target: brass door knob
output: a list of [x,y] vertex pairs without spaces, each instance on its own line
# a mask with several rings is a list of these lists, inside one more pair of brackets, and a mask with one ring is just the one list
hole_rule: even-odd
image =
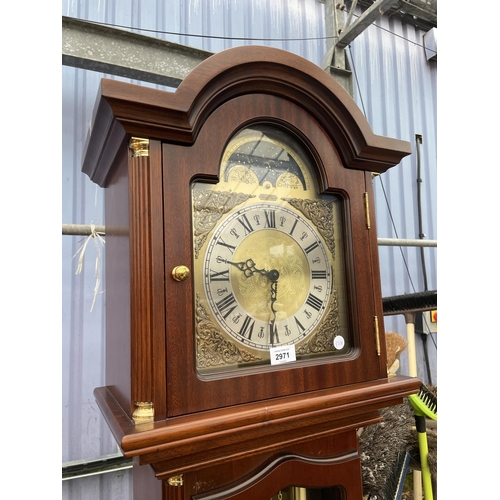
[[172,275],[175,281],[183,281],[187,279],[190,275],[190,270],[186,266],[180,265],[182,266],[176,266],[172,271]]

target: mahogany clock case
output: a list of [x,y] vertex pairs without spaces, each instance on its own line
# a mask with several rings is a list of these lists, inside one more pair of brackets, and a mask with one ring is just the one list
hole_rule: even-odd
[[[212,56],[193,70],[174,93],[103,79],[82,170],[106,191],[106,386],[95,390],[96,400],[125,456],[134,458],[134,499],[267,499],[290,485],[329,489],[337,498],[362,499],[361,472],[356,429],[380,421],[379,409],[402,402],[404,396],[418,391],[420,381],[406,377],[387,378],[385,342],[372,183],[372,172],[381,173],[398,164],[411,150],[407,142],[376,136],[350,96],[319,67],[291,53],[267,47],[248,46],[231,49]],[[330,348],[319,356],[297,356],[298,361],[272,366],[266,357],[263,363],[238,363],[207,373],[197,365],[200,343],[196,292],[206,293],[213,304],[220,289],[200,286],[200,265],[195,263],[193,186],[222,192],[221,171],[225,151],[237,134],[252,128],[278,131],[296,144],[307,164],[303,171],[311,180],[307,200],[336,201],[337,215],[333,228],[339,251],[335,258],[327,252],[304,257],[306,271],[300,275],[309,285],[309,307],[318,308],[317,323],[307,323],[295,308],[288,309],[310,338],[319,335],[324,318],[334,317],[347,348]],[[258,186],[256,202],[227,212],[207,238],[208,245],[217,246],[218,236],[232,233],[235,214],[265,218],[267,209]],[[308,218],[289,208],[286,195],[277,204],[277,213],[300,220],[303,232],[316,239],[317,248],[326,249],[331,242],[319,228],[318,218]],[[264,271],[271,306],[269,311],[274,314],[277,278],[278,295],[286,282],[284,267]],[[334,284],[330,294],[310,296],[314,278],[321,278],[323,286]],[[293,237],[294,257],[312,247]],[[269,329],[270,341],[253,344],[262,353],[277,341]],[[213,321],[215,341],[221,339],[226,323]],[[329,276],[329,267],[313,268],[316,260],[328,260],[334,272]],[[226,268],[205,271],[205,276],[225,276]],[[202,252],[207,262],[215,267],[217,260]],[[240,316],[253,314],[244,302]],[[172,274],[181,265],[192,273]],[[242,269],[257,273],[258,266],[248,265]],[[339,297],[339,315],[331,297]],[[149,408],[145,418],[135,410]],[[229,190],[240,189],[237,184],[229,184]],[[277,314],[270,321],[275,327]]]
[[[137,401],[153,402],[155,422],[167,418],[301,394],[318,395],[321,391],[387,380],[387,374],[376,233],[371,175],[391,168],[411,151],[408,143],[374,135],[353,100],[330,76],[313,64],[290,53],[266,47],[239,47],[214,55],[198,66],[174,93],[103,79],[83,169],[98,184],[106,188],[107,304],[107,388],[130,416]],[[194,267],[191,188],[193,182],[217,184],[222,156],[231,138],[244,128],[254,125],[274,126],[294,138],[313,160],[311,171],[320,194],[337,196],[342,200],[343,242],[346,312],[351,348],[341,355],[274,366],[258,366],[213,377],[200,377],[196,367],[196,310],[192,276],[184,281],[173,280],[172,271],[176,266]],[[133,136],[149,140],[148,156],[135,156],[128,146]]]
[[[385,375],[385,369],[376,353],[376,339],[373,328],[373,322],[376,312],[373,294],[370,276],[372,276],[369,234],[364,226],[364,206],[365,180],[363,171],[347,171],[342,167],[332,143],[322,129],[316,125],[302,108],[277,96],[256,94],[236,97],[218,107],[210,116],[200,131],[195,143],[185,151],[174,145],[163,143],[164,204],[166,241],[177,241],[177,249],[165,248],[167,270],[186,262],[193,266],[193,256],[186,254],[192,238],[190,223],[178,224],[175,214],[191,212],[189,183],[190,179],[216,180],[219,170],[220,159],[228,140],[245,123],[270,121],[303,138],[307,137],[310,148],[323,171],[317,171],[317,177],[327,180],[322,191],[339,193],[344,200],[346,253],[349,257],[346,275],[349,312],[353,348],[345,355],[326,362],[292,363],[276,367],[257,367],[253,370],[244,369],[238,374],[231,372],[226,378],[200,379],[195,364],[195,303],[191,282],[175,283],[166,286],[166,302],[173,305],[167,309],[167,352],[174,352],[167,365],[167,380],[184,380],[183,386],[171,387],[168,407],[183,400],[182,405],[170,415],[217,408],[377,379]],[[171,165],[175,165],[185,177],[180,183],[177,176],[175,183],[170,179]],[[363,304],[364,311],[361,315],[356,304]],[[351,243],[354,237],[359,241],[355,249]],[[218,130],[217,138],[213,136],[212,130]]]

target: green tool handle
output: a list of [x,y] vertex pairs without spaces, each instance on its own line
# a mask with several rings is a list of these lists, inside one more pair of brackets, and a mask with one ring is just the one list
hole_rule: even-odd
[[422,415],[415,415],[416,426],[417,430],[420,455],[423,488],[424,492],[424,500],[433,500],[433,495],[431,475],[428,463],[428,446],[426,430],[426,418]]

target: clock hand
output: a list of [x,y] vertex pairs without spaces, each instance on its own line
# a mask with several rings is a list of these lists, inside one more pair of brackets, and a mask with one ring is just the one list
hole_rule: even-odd
[[273,318],[270,323],[270,342],[273,346],[275,342],[275,335],[277,343],[279,343],[279,339],[276,324],[275,326],[277,312],[274,307],[274,304],[277,298],[277,290],[279,274],[279,271],[275,270],[272,270],[267,273],[267,277],[271,280],[271,310],[273,314]]
[[260,274],[264,276],[268,276],[269,272],[264,269],[256,269],[255,263],[252,259],[248,259],[243,262],[234,262],[224,259],[223,260],[224,262],[234,266],[241,270],[246,278],[253,276],[254,273]]
[[233,262],[226,259],[221,259],[226,263],[234,266],[243,272],[245,277],[249,278],[254,274],[258,274],[268,277],[271,283],[271,310],[273,314],[273,318],[270,323],[270,340],[271,344],[275,344],[274,339],[279,343],[279,339],[277,329],[275,324],[277,312],[274,307],[277,296],[277,288],[279,276],[279,271],[275,269],[268,271],[264,269],[257,269],[253,260],[254,259],[248,259],[243,262]]

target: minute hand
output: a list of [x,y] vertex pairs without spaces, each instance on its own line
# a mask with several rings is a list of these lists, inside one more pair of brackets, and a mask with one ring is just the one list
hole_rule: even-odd
[[265,276],[269,275],[267,270],[263,269],[257,269],[255,263],[252,259],[248,259],[243,262],[233,262],[228,260],[224,260],[225,263],[232,265],[236,267],[243,272],[245,277],[250,277],[254,274],[259,274]]
[[270,270],[267,275],[271,282],[271,309],[273,317],[270,323],[270,342],[273,347],[275,343],[279,343],[278,330],[277,332],[276,321],[277,312],[274,306],[277,299],[277,290],[279,275],[279,271],[275,270]]

